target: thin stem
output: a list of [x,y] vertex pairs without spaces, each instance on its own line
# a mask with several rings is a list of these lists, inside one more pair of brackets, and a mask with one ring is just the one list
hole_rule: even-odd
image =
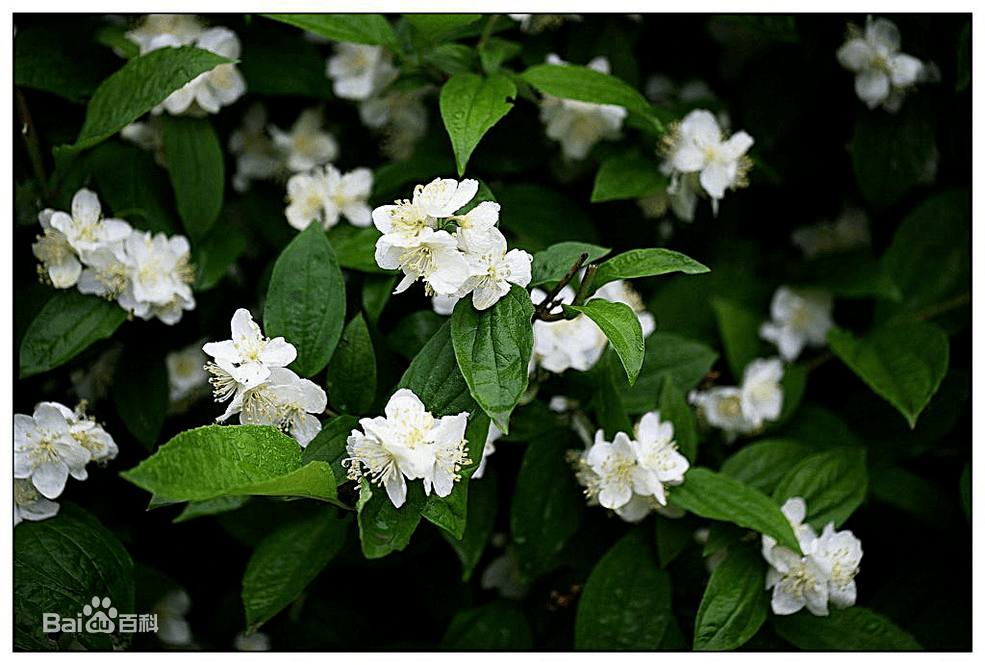
[[491,14],[484,28],[476,48],[481,49],[491,35],[493,27],[499,16],[498,14]]
[[18,110],[22,124],[22,135],[26,143],[32,167],[46,200],[50,202],[52,196],[44,170],[39,140],[24,96],[19,87],[16,91]]
[[597,269],[597,265],[589,265],[586,269],[585,274],[575,298],[573,305],[582,305],[590,292],[593,280]]
[[566,318],[563,313],[554,314],[549,311],[558,303],[554,302],[556,298],[564,286],[568,284],[588,258],[588,252],[583,252],[566,274],[543,300],[540,304],[536,306],[532,321],[539,319],[545,321],[557,321]]
[[922,320],[928,319],[958,308],[970,302],[971,298],[970,293],[966,293],[952,299],[913,313],[912,317]]

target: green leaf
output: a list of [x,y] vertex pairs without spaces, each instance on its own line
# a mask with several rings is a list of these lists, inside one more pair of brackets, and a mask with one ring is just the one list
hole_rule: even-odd
[[399,44],[395,33],[389,22],[381,14],[261,14],[265,17],[301,28],[335,41],[372,45],[383,45],[395,51],[399,51]]
[[[61,502],[59,513],[54,517],[40,521],[25,521],[13,528],[13,573],[14,625],[44,645],[49,638],[41,630],[41,613],[55,613],[64,618],[77,618],[93,597],[108,598],[119,613],[134,613],[135,590],[132,560],[124,546],[97,518],[71,502]],[[112,650],[112,644],[106,633],[94,633],[84,630],[75,636],[88,649]]]
[[444,324],[448,323],[448,317],[439,315],[430,309],[422,309],[413,312],[400,320],[386,339],[390,351],[411,360],[415,358],[424,346]]
[[753,360],[775,354],[770,352],[770,347],[759,335],[760,326],[765,320],[764,316],[728,300],[716,297],[711,300],[723,348],[730,370],[735,381],[741,382],[747,365]]
[[641,325],[634,311],[624,303],[608,301],[597,297],[581,306],[563,305],[564,312],[576,311],[583,314],[595,322],[606,336],[621,360],[631,386],[635,382],[642,366],[645,349]]
[[165,113],[162,117],[163,125],[163,147],[169,166],[169,175],[175,194],[178,211],[185,229],[193,244],[198,244],[206,235],[218,218],[224,199],[225,167],[225,154],[209,118],[176,117]]
[[162,102],[174,91],[179,89],[200,74],[207,72],[220,64],[235,62],[227,58],[196,47],[184,46],[161,48],[129,60],[124,66],[105,80],[94,93],[88,105],[85,120],[75,144],[58,147],[57,152],[70,155],[93,146],[114,134]]
[[808,651],[914,651],[921,650],[921,646],[912,636],[885,617],[864,607],[850,607],[843,610],[831,609],[829,616],[819,617],[803,611],[787,616],[773,616],[772,625],[780,636],[798,648]]
[[951,532],[965,528],[958,517],[957,509],[947,491],[938,483],[901,467],[892,465],[880,465],[869,471],[869,495],[876,500],[897,507],[930,526],[940,529],[945,532]]
[[138,229],[155,233],[162,232],[169,236],[179,232],[173,192],[165,172],[148,152],[112,139],[91,150],[88,161],[98,194],[105,207],[103,213],[109,217],[108,209],[116,217],[125,219]]
[[631,433],[633,428],[616,388],[615,378],[618,370],[613,352],[606,352],[590,371],[596,385],[590,405],[594,410],[598,427],[603,430],[607,438],[611,440],[619,431]]
[[344,482],[347,472],[340,462],[348,455],[346,448],[347,439],[351,432],[359,427],[358,419],[354,416],[348,415],[340,415],[326,422],[315,437],[302,452],[302,463],[306,465],[313,461],[321,461],[329,464],[336,479]]
[[780,505],[761,492],[735,479],[703,467],[692,467],[687,471],[683,485],[668,488],[669,503],[702,517],[729,522],[772,537],[780,544],[796,552],[800,552],[799,544],[790,523],[780,510]]
[[473,74],[478,67],[478,58],[474,49],[459,43],[442,43],[428,50],[424,56],[424,61],[445,73],[453,76],[463,74]]
[[422,43],[427,44],[435,42],[442,34],[476,22],[482,18],[482,14],[402,14],[403,18],[414,27]]
[[528,619],[517,603],[504,600],[498,600],[490,603],[456,613],[438,646],[443,650],[466,651],[515,651],[533,649],[533,635]]
[[766,494],[771,494],[776,486],[791,469],[812,452],[812,447],[796,439],[788,438],[765,438],[746,445],[733,454],[721,465],[720,472]]
[[568,450],[580,447],[568,429],[555,429],[530,442],[524,454],[517,476],[511,505],[510,528],[514,549],[521,574],[529,579],[548,569],[554,558],[579,528],[584,510],[584,497],[565,458]]
[[793,266],[794,274],[791,281],[795,281],[798,288],[810,288],[826,290],[837,296],[845,298],[862,298],[873,297],[898,303],[902,298],[902,291],[890,275],[883,264],[877,262],[868,249],[819,255],[802,264]]
[[93,48],[90,40],[91,20],[77,15],[68,20],[60,19],[50,20],[19,30],[14,39],[13,68],[15,86],[37,89],[54,94],[79,104],[96,89],[104,78],[118,66],[118,60],[107,51]]
[[590,201],[594,203],[615,200],[634,199],[650,195],[667,186],[667,178],[661,174],[657,165],[652,159],[643,155],[637,148],[609,158],[602,162],[596,174]]
[[333,97],[331,80],[326,75],[326,61],[318,46],[305,39],[299,39],[296,32],[270,29],[269,23],[259,22],[251,25],[251,29],[239,34],[242,44],[242,62],[237,66],[246,81],[248,92],[253,95],[272,96],[300,96],[317,99],[329,99]]
[[455,353],[451,337],[451,321],[445,321],[413,359],[395,389],[409,388],[424,402],[428,410],[436,417],[459,414],[464,411],[472,412],[477,406],[463,377]]
[[617,255],[600,264],[593,280],[593,287],[597,288],[611,281],[660,275],[673,272],[682,272],[686,274],[699,274],[709,272],[709,268],[678,252],[661,248],[645,248],[627,251]]
[[626,381],[620,385],[623,402],[627,411],[634,414],[656,409],[661,383],[665,375],[671,376],[676,387],[685,393],[699,385],[718,358],[718,353],[705,344],[671,333],[656,331],[646,339],[643,366],[635,384],[630,387]]
[[143,340],[133,340],[125,349],[114,373],[112,393],[117,412],[127,428],[141,444],[149,450],[153,450],[168,411],[169,401],[169,379],[163,351],[145,344]]
[[599,104],[607,104],[620,106],[643,115],[651,121],[655,127],[662,130],[662,125],[653,113],[651,106],[644,96],[635,89],[616,77],[596,71],[587,67],[573,64],[566,65],[540,64],[529,68],[520,74],[520,78],[541,92],[564,98]]
[[703,595],[697,615],[694,636],[694,650],[732,650],[744,644],[756,633],[767,618],[769,606],[768,596],[765,592],[765,563],[761,554],[751,547],[733,547],[728,550],[726,558],[713,572]]
[[344,268],[370,273],[395,274],[395,271],[381,269],[375,261],[375,246],[377,241],[381,236],[379,231],[374,227],[360,228],[347,225],[337,225],[328,231],[328,239],[335,252],[339,265]]
[[583,253],[589,254],[582,265],[586,266],[609,253],[612,249],[581,242],[567,241],[554,244],[534,254],[531,266],[531,280],[528,286],[532,287],[544,285],[554,285],[566,275]]
[[[441,530],[442,535],[456,553],[462,565],[462,581],[467,582],[471,577],[484,552],[493,528],[498,506],[498,484],[494,471],[487,466],[482,478],[469,482],[467,512],[464,531],[461,539],[457,539],[446,529]],[[481,453],[474,453],[477,461]]]
[[827,338],[832,351],[875,392],[888,401],[904,415],[911,428],[915,427],[918,416],[936,392],[947,370],[949,358],[949,342],[946,332],[927,322],[902,320],[877,326],[864,337],[860,338],[847,331],[835,327],[829,330]]
[[452,144],[459,176],[463,175],[470,156],[484,134],[512,109],[513,104],[505,100],[516,98],[516,85],[505,76],[495,75],[487,78],[477,74],[461,73],[452,77],[442,86],[439,101],[441,115]]
[[173,501],[202,501],[225,495],[264,495],[309,497],[337,503],[335,479],[329,466],[326,462],[313,462],[303,467],[300,448],[295,440],[271,426],[247,425],[211,425],[182,432],[163,445],[152,455],[130,470],[121,472],[121,477],[161,498]]
[[396,282],[396,278],[392,276],[368,276],[363,279],[362,285],[361,298],[362,309],[366,316],[369,324],[375,327],[390,298]]
[[470,298],[463,298],[456,305],[451,318],[451,337],[457,362],[471,394],[500,430],[508,434],[509,416],[526,389],[528,381],[528,366],[532,352],[533,338],[531,319],[534,309],[529,296],[524,288],[514,284],[509,292],[488,309],[481,311],[475,309]]
[[243,576],[242,596],[248,630],[255,630],[295,600],[307,586],[340,550],[345,541],[346,534],[351,518],[346,514],[340,519],[335,508],[324,507],[312,516],[285,524],[263,539],[251,556]]
[[694,543],[694,531],[693,526],[684,521],[659,515],[654,519],[657,552],[659,561],[662,568],[666,568],[671,562],[689,546]]
[[212,227],[211,231],[193,250],[193,261],[196,271],[196,280],[193,288],[199,292],[208,290],[216,286],[228,272],[230,267],[248,247],[248,237],[241,231],[234,227],[221,224]]
[[478,44],[477,48],[482,67],[486,74],[492,75],[498,72],[502,64],[511,60],[522,52],[522,47],[519,43],[492,36]]
[[868,476],[866,468],[864,448],[838,448],[805,457],[786,474],[773,490],[773,498],[782,505],[790,497],[802,497],[808,506],[805,521],[819,531],[829,522],[833,522],[837,529],[865,499],[868,487]]
[[368,412],[374,400],[376,391],[376,360],[368,328],[361,314],[357,314],[344,329],[341,339],[328,365],[326,387],[333,405],[344,412],[356,414],[363,414]]
[[282,336],[297,348],[297,357],[290,367],[303,377],[311,377],[327,365],[341,336],[346,308],[344,280],[333,250],[324,232],[316,222],[312,222],[282,251],[273,268],[263,314],[265,332],[270,337]]
[[21,378],[47,371],[66,363],[94,342],[111,336],[126,318],[127,313],[116,302],[81,293],[74,289],[57,292],[44,306],[28,327],[21,344],[19,357]]
[[693,464],[697,458],[698,448],[698,436],[694,421],[694,412],[685,399],[685,392],[678,389],[673,380],[673,374],[664,373],[659,393],[658,406],[659,415],[662,422],[672,422],[674,429],[674,440],[680,452]]
[[575,240],[587,242],[599,242],[599,232],[582,202],[578,202],[552,188],[525,182],[497,187],[497,199],[502,207],[500,222],[501,229],[513,233],[519,245],[529,250],[537,250],[564,240]]
[[408,483],[406,501],[399,509],[394,507],[383,487],[371,485],[368,479],[364,477],[361,482],[357,507],[357,515],[362,553],[368,559],[382,558],[394,551],[403,550],[408,544],[420,520],[420,511],[424,503],[423,486],[419,483]]
[[242,496],[226,495],[203,501],[193,502],[188,502],[182,512],[171,522],[176,523],[181,523],[199,517],[210,515],[215,515],[235,510],[243,506],[249,501],[251,497],[243,495]]
[[610,651],[628,651],[653,650],[659,647],[671,619],[671,584],[669,574],[658,566],[649,531],[637,526],[619,540],[599,561],[590,573],[579,601],[575,621],[574,649],[579,650]]

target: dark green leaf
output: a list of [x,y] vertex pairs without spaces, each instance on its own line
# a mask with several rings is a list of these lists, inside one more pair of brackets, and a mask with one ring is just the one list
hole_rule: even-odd
[[523,287],[513,284],[509,292],[487,310],[477,311],[469,298],[463,298],[456,305],[451,320],[451,337],[458,365],[472,395],[501,431],[508,434],[509,416],[527,387],[528,379],[527,372],[532,351],[533,337],[531,319],[534,309],[529,296]]
[[435,42],[442,34],[476,22],[482,18],[482,14],[403,14],[403,18],[414,27],[422,43],[427,44]]
[[163,352],[148,346],[141,340],[134,340],[128,345],[116,367],[113,382],[113,397],[117,412],[127,428],[141,444],[149,450],[153,450],[168,410],[169,400],[169,380]]
[[347,413],[360,414],[367,413],[374,400],[376,391],[376,361],[372,343],[367,326],[361,314],[357,314],[344,329],[341,339],[328,365],[326,387],[333,406]]
[[307,497],[336,502],[336,485],[330,466],[324,462],[313,462],[303,467],[300,448],[295,440],[271,426],[245,425],[211,425],[182,432],[163,445],[151,456],[132,469],[120,473],[121,477],[161,498],[173,501],[202,501],[224,495],[266,495]]
[[408,483],[406,502],[399,509],[394,507],[382,486],[372,486],[367,478],[362,478],[357,507],[357,515],[362,553],[368,559],[381,558],[394,551],[402,550],[407,546],[420,520],[420,511],[424,504],[425,498],[422,485],[418,483]]
[[517,604],[503,599],[488,604],[458,612],[454,617],[439,645],[440,649],[459,651],[519,651],[533,648],[533,635],[526,616]]
[[872,498],[896,507],[929,525],[947,532],[963,528],[953,501],[949,499],[948,492],[936,482],[901,467],[890,465],[879,465],[869,472],[869,493]]
[[553,189],[531,183],[518,183],[497,187],[497,199],[501,205],[500,227],[515,235],[520,245],[529,250],[537,250],[564,240],[575,240],[587,242],[599,242],[599,233],[592,218],[588,215],[583,204],[575,201]]
[[811,446],[793,438],[765,438],[744,446],[724,461],[720,469],[721,473],[736,479],[766,494],[771,494],[778,483],[791,469],[812,452]]
[[269,24],[253,23],[255,29],[239,35],[243,44],[242,61],[238,66],[246,81],[248,90],[252,95],[299,96],[317,99],[328,99],[332,97],[332,81],[326,75],[326,62],[318,47],[307,40],[298,38],[297,33],[269,29]]
[[634,414],[656,409],[661,383],[665,374],[673,378],[674,386],[685,393],[694,388],[702,381],[717,359],[719,355],[709,346],[675,334],[658,331],[651,334],[646,340],[643,366],[634,386],[630,386],[625,382],[621,382],[621,391],[624,404],[627,410]]
[[819,531],[829,522],[833,522],[837,529],[865,499],[868,487],[868,476],[866,468],[864,448],[838,448],[805,457],[789,471],[773,490],[773,498],[782,505],[790,497],[802,497],[808,506],[805,521]]
[[832,609],[829,616],[819,617],[803,611],[787,616],[773,616],[773,625],[779,635],[798,648],[808,651],[912,651],[921,650],[921,646],[911,635],[883,616],[863,607],[849,607],[844,610]]
[[451,321],[446,321],[417,354],[402,377],[396,388],[409,388],[423,401],[429,411],[436,417],[459,414],[464,411],[472,412],[477,406],[470,393],[469,388],[459,368],[451,338]]
[[807,387],[807,380],[809,372],[809,366],[804,363],[791,363],[785,365],[783,369],[783,375],[779,383],[783,393],[781,412],[775,424],[770,422],[769,426],[779,426],[788,421],[799,407]]
[[617,374],[618,367],[613,353],[605,353],[600,360],[590,371],[596,385],[595,392],[591,402],[598,427],[603,430],[607,439],[612,440],[619,431],[632,433],[632,424],[623,405],[615,386],[615,378]]
[[182,511],[173,521],[173,523],[179,523],[203,516],[220,514],[238,509],[247,503],[251,497],[243,495],[239,496],[234,495],[230,496],[220,496],[209,500],[194,502],[189,502]]
[[477,74],[461,73],[452,77],[442,86],[439,102],[442,119],[451,141],[456,160],[459,178],[463,175],[470,156],[487,131],[512,109],[513,104],[506,100],[516,98],[516,88],[512,81],[504,76],[496,75],[487,78]]
[[[468,582],[484,552],[492,530],[497,512],[498,494],[497,480],[494,472],[487,467],[481,479],[472,479],[469,483],[466,526],[461,539],[456,539],[446,530],[442,529],[441,534],[455,552],[462,564],[462,582]],[[480,453],[472,453],[478,462]]]
[[[112,607],[120,613],[133,613],[135,592],[131,557],[117,538],[95,517],[71,502],[62,502],[57,516],[41,521],[24,521],[13,529],[13,567],[14,625],[43,643],[45,635],[38,630],[42,612],[74,619],[82,614],[93,597],[109,598]],[[109,650],[113,647],[107,634],[85,631],[77,633],[77,639],[89,649]],[[25,616],[23,610],[33,610]]]
[[[177,213],[174,203],[174,195],[166,173],[149,153],[134,146],[114,140],[98,145],[89,155],[91,174],[97,185],[96,189],[105,206],[112,211],[114,217],[124,218],[132,224],[134,228],[155,233],[162,232],[170,236],[180,231],[176,221]],[[105,208],[103,213],[110,216]]]
[[659,561],[662,568],[666,568],[678,555],[694,542],[694,533],[693,526],[681,520],[658,515],[655,519],[655,531],[657,552]]
[[219,64],[234,62],[229,59],[196,47],[184,46],[161,48],[130,60],[119,70],[104,81],[94,93],[88,105],[85,121],[75,144],[60,147],[59,151],[68,154],[72,154],[94,145],[109,137],[162,102],[174,91],[179,89],[200,74],[209,71]]
[[125,25],[106,24],[98,30],[94,36],[94,40],[98,43],[121,53],[128,60],[140,55],[140,47],[135,43],[129,40],[125,35],[128,30]]
[[729,522],[775,538],[779,544],[787,547],[795,552],[800,552],[799,544],[790,523],[780,510],[780,506],[761,492],[735,479],[702,467],[692,467],[687,471],[683,485],[668,488],[668,497],[671,504],[706,518]]
[[340,462],[348,455],[346,448],[347,439],[353,430],[359,427],[357,418],[350,415],[340,415],[326,422],[316,436],[302,452],[302,463],[306,465],[313,461],[322,461],[329,464],[335,477],[338,482],[343,482],[346,477],[347,471]]
[[545,249],[534,254],[531,266],[531,280],[528,286],[532,287],[544,285],[554,285],[566,275],[583,253],[589,254],[582,265],[586,266],[609,253],[611,249],[586,243],[568,241],[551,245]]
[[581,306],[563,305],[564,312],[575,311],[583,314],[596,323],[605,335],[618,355],[626,371],[630,386],[635,382],[642,366],[645,349],[641,325],[634,311],[625,303],[608,301],[597,297]]
[[828,331],[828,341],[833,352],[840,358],[874,391],[889,402],[903,414],[912,429],[916,424],[917,418],[937,390],[947,370],[949,355],[949,341],[946,333],[936,326],[926,322],[901,320],[880,325],[861,338],[836,327]]
[[396,282],[396,278],[391,276],[368,276],[363,279],[361,296],[362,308],[370,325],[376,326],[380,316],[390,298]]
[[661,248],[646,248],[627,251],[613,257],[600,264],[593,280],[593,287],[597,288],[611,281],[660,275],[673,272],[682,272],[686,274],[697,274],[709,272],[709,268],[678,252]]
[[523,457],[517,477],[511,506],[510,527],[514,548],[521,574],[527,578],[532,578],[550,567],[555,556],[579,529],[584,509],[583,495],[566,460],[567,451],[581,446],[572,437],[569,429],[552,431],[530,442]]
[[793,268],[795,272],[791,280],[796,282],[798,287],[822,289],[844,298],[862,298],[873,297],[895,302],[902,300],[902,292],[886,269],[884,264],[878,263],[868,250],[823,254]]
[[297,348],[297,358],[290,366],[304,377],[313,376],[327,365],[341,336],[346,308],[344,280],[333,250],[324,232],[316,222],[312,222],[282,252],[275,263],[267,293],[267,299],[263,314],[265,333],[271,337],[282,336]]
[[385,270],[379,267],[375,259],[375,248],[376,242],[381,236],[378,230],[373,227],[359,228],[348,225],[338,225],[329,230],[328,237],[341,267],[368,273],[376,273],[393,274],[395,271]]
[[339,519],[336,508],[325,507],[310,517],[285,524],[269,535],[257,546],[250,559],[243,577],[242,596],[248,629],[253,631],[296,599],[307,586],[339,551],[344,543],[350,519],[348,514]]
[[57,292],[40,311],[26,331],[20,349],[20,377],[22,378],[50,370],[67,362],[94,342],[111,336],[126,318],[126,311],[116,303],[71,289]]
[[440,315],[429,309],[422,309],[411,313],[399,321],[393,330],[387,337],[387,342],[390,350],[408,359],[414,359],[424,346],[444,324],[448,322],[448,318]]
[[335,41],[372,45],[382,45],[394,50],[399,50],[397,37],[388,21],[381,14],[263,14],[268,18],[286,23],[315,33]]
[[522,47],[519,43],[492,36],[482,42],[478,46],[478,52],[482,67],[486,74],[492,75],[498,72],[502,64],[509,61],[521,53]]
[[641,527],[636,527],[619,540],[601,559],[589,575],[579,601],[575,621],[574,648],[579,650],[626,651],[653,650],[659,647],[671,617],[671,586],[669,574],[658,566],[651,539],[647,530]]
[[767,619],[769,605],[768,595],[765,591],[765,563],[761,554],[754,549],[747,547],[733,547],[728,550],[726,558],[712,573],[697,613],[694,637],[694,650],[732,650],[747,642]]
[[760,326],[765,320],[764,316],[731,301],[715,297],[711,303],[714,311],[724,352],[735,382],[741,382],[747,365],[753,360],[770,355],[770,347],[759,335]]
[[673,379],[673,375],[665,373],[662,380],[658,401],[658,408],[660,420],[664,422],[672,422],[674,429],[674,440],[680,452],[693,464],[697,458],[698,448],[698,438],[694,420],[694,412],[689,406],[685,398],[685,393],[676,386]]
[[193,253],[196,272],[196,280],[194,287],[196,291],[206,291],[217,285],[226,275],[230,267],[248,247],[248,240],[245,234],[233,227],[221,223],[213,227],[209,235],[194,248]]
[[177,117],[166,114],[162,116],[163,126],[163,147],[169,166],[170,179],[175,192],[177,207],[186,231],[193,244],[198,244],[207,234],[219,216],[224,198],[225,169],[224,164],[225,156],[217,135],[208,118]]
[[86,17],[77,16],[69,20],[46,21],[18,31],[14,39],[13,68],[14,84],[19,87],[32,88],[52,93],[74,102],[81,102],[96,90],[102,80],[118,66],[119,61],[107,51],[94,49],[87,33],[91,28]]
[[428,50],[423,59],[428,63],[436,67],[443,72],[452,76],[463,74],[474,74],[478,66],[478,58],[474,49],[459,43],[442,43]]
[[617,155],[603,161],[596,174],[590,201],[594,203],[615,200],[634,199],[650,195],[667,186],[667,178],[661,174],[657,165],[653,160],[634,149]]

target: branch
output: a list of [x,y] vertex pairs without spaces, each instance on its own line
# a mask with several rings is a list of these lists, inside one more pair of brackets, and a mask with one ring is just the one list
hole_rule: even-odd
[[550,310],[554,308],[557,304],[555,300],[563,287],[569,283],[588,258],[588,252],[583,252],[561,280],[545,297],[543,301],[535,307],[535,312],[531,320],[556,321],[566,318],[563,313],[551,313]]

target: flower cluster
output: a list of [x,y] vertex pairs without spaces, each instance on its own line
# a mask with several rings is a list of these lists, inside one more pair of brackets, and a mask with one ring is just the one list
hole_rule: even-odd
[[507,251],[506,239],[495,225],[498,221],[500,205],[491,201],[484,201],[465,214],[454,214],[472,200],[478,191],[478,181],[469,179],[459,181],[438,178],[427,185],[416,185],[412,200],[397,200],[395,204],[377,207],[372,213],[372,219],[377,229],[383,234],[376,242],[375,259],[380,268],[403,270],[404,276],[393,293],[401,293],[418,279],[423,279],[427,293],[463,298],[471,293],[473,305],[480,310],[489,308],[509,291],[512,283],[525,287],[530,281],[531,254],[517,249]]
[[411,155],[415,143],[427,132],[427,111],[421,99],[432,89],[427,85],[413,90],[401,90],[392,85],[398,77],[400,71],[394,66],[389,52],[382,47],[344,42],[335,44],[335,55],[327,60],[327,76],[333,80],[333,91],[337,97],[357,101],[360,118],[364,125],[371,128],[384,130],[386,134],[384,149],[391,158],[403,160]]
[[373,483],[384,486],[390,500],[397,509],[405,503],[407,490],[406,480],[423,479],[425,494],[430,495],[432,487],[437,496],[444,497],[450,494],[463,466],[471,464],[465,438],[468,416],[466,412],[434,418],[419,398],[410,389],[399,389],[391,396],[384,410],[385,416],[359,419],[362,430],[353,429],[347,440],[347,457],[343,461],[349,479],[356,480],[366,477]]
[[195,274],[189,263],[190,245],[184,236],[176,235],[169,238],[163,233],[154,234],[135,230],[124,220],[103,218],[99,201],[95,193],[87,189],[80,189],[73,197],[70,213],[46,209],[39,213],[39,220],[45,232],[32,246],[33,254],[42,262],[38,269],[42,279],[57,288],[77,287],[81,293],[98,295],[118,302],[125,310],[143,319],[149,319],[155,316],[168,325],[178,323],[184,311],[196,307],[191,287]]
[[[541,119],[545,125],[547,137],[561,142],[563,157],[573,160],[584,159],[598,142],[603,139],[619,139],[622,123],[627,115],[626,109],[620,106],[594,103],[556,97],[545,93],[541,103]],[[588,63],[586,67],[605,74],[609,73],[609,62],[604,56],[598,56]],[[556,65],[568,65],[554,53],[547,55],[546,63]]]
[[735,189],[748,185],[747,174],[752,164],[746,153],[753,144],[753,138],[742,130],[726,139],[714,114],[707,110],[697,109],[689,113],[664,136],[661,150],[666,158],[661,170],[672,178],[668,193],[675,202],[675,211],[680,209],[682,219],[692,219],[699,191],[704,191],[711,199],[713,213],[717,215],[719,202],[727,188]]
[[771,607],[778,616],[792,614],[806,607],[815,616],[827,616],[829,600],[835,607],[844,608],[855,604],[856,596],[855,576],[858,572],[862,555],[861,542],[849,531],[835,531],[833,523],[827,523],[819,537],[810,525],[802,523],[807,513],[806,503],[801,497],[787,499],[781,510],[794,528],[803,556],[777,544],[773,537],[762,535],[762,554],[770,566],[766,576],[766,589],[773,589]]
[[[241,46],[235,33],[224,27],[205,28],[195,16],[158,14],[145,17],[140,26],[125,33],[128,39],[138,45],[141,55],[165,47],[194,46],[231,59],[239,59]],[[152,109],[152,114],[157,115],[166,110],[173,115],[185,114],[199,116],[218,113],[221,107],[232,104],[246,92],[246,80],[233,63],[223,63],[210,70],[199,75],[179,89],[171,93],[163,102]]]
[[782,285],[774,294],[771,304],[771,321],[764,322],[760,329],[760,336],[777,345],[781,356],[787,361],[795,360],[806,345],[820,347],[826,345],[826,334],[833,325],[832,315],[833,301],[832,295],[826,291],[805,289],[796,290]]
[[738,434],[751,434],[759,431],[766,421],[776,421],[782,410],[783,392],[779,383],[784,373],[782,361],[778,358],[765,359],[755,359],[746,366],[741,386],[717,386],[703,390],[690,391],[688,401],[699,409],[709,424],[723,430],[727,441],[732,442]]
[[570,457],[579,483],[584,486],[590,505],[601,505],[614,511],[627,522],[639,522],[652,510],[667,509],[666,486],[681,484],[689,467],[689,461],[678,452],[674,440],[674,426],[670,421],[661,422],[658,410],[645,414],[636,426],[632,440],[625,432],[618,432],[612,442],[605,441],[603,430],[596,431],[594,444],[583,452],[573,451]]
[[[600,328],[587,316],[580,314],[574,318],[551,321],[535,320],[533,324],[533,348],[529,370],[531,374],[538,366],[555,373],[560,373],[570,368],[583,371],[592,367],[601,356],[607,343],[607,338]],[[625,280],[617,280],[601,286],[589,300],[599,298],[628,305],[637,313],[644,337],[649,336],[656,328],[654,316],[646,311],[641,298]],[[572,288],[566,285],[558,294],[556,300],[560,305],[573,303],[576,294]],[[541,304],[548,294],[535,287],[531,292],[531,298],[535,305]]]
[[215,360],[206,364],[205,369],[212,375],[210,380],[216,402],[232,399],[225,412],[216,419],[219,423],[238,413],[240,424],[273,425],[297,440],[303,448],[321,431],[321,423],[314,414],[323,413],[328,403],[325,391],[308,379],[301,378],[285,367],[297,357],[297,349],[282,337],[271,339],[264,337],[248,310],[241,308],[234,313],[231,323],[232,340],[207,343],[201,349]]
[[118,449],[112,437],[92,418],[84,415],[84,402],[74,411],[57,402],[41,402],[36,405],[32,416],[14,414],[14,525],[24,520],[39,521],[57,514],[59,507],[53,500],[63,492],[69,474],[80,481],[88,477],[86,466],[90,461],[103,462],[116,458]]
[[890,20],[883,18],[874,19],[869,14],[863,34],[855,24],[849,24],[849,39],[836,53],[837,61],[845,68],[855,73],[855,91],[860,100],[871,109],[881,105],[890,113],[897,113],[901,108],[905,92],[920,81],[930,80],[933,76],[932,71],[917,58],[900,52],[901,38],[897,26]]

